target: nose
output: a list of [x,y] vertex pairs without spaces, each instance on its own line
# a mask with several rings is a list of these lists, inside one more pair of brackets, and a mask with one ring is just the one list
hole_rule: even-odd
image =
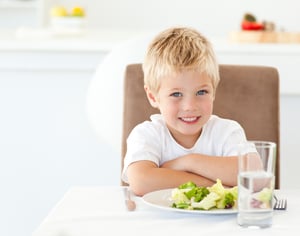
[[182,102],[182,109],[186,111],[192,111],[197,109],[197,101],[196,96],[188,96],[184,98]]

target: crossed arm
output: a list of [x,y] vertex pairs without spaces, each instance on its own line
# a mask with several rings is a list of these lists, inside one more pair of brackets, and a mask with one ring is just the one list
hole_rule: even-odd
[[137,195],[141,196],[149,192],[156,190],[168,188],[174,188],[185,182],[192,181],[201,186],[210,186],[215,182],[217,178],[221,179],[223,184],[227,186],[234,186],[237,184],[238,160],[236,156],[226,157],[220,157],[197,154],[189,154],[164,163],[164,164],[159,167],[153,162],[149,161],[138,161],[133,163],[128,167],[127,174],[132,191]]

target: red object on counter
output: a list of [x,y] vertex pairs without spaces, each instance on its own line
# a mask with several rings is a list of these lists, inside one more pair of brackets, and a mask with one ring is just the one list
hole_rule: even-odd
[[243,21],[241,25],[241,28],[244,30],[264,30],[264,25],[262,23],[254,22],[247,21]]

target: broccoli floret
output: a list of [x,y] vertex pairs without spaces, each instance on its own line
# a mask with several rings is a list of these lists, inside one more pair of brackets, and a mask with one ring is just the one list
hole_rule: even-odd
[[208,193],[209,195],[209,190],[205,187],[198,187],[194,182],[190,181],[180,185],[178,188],[180,190],[186,190],[188,191],[184,191],[185,196],[190,200],[192,198],[197,202],[201,201]]
[[195,202],[199,202],[205,197],[209,194],[209,190],[205,187],[196,187],[187,192],[185,192],[185,194],[189,200],[190,198],[191,200],[192,197]]
[[181,202],[179,203],[173,203],[172,206],[174,208],[185,209],[189,209],[190,207],[190,203]]
[[238,188],[239,187],[235,186],[229,189],[226,190],[231,193],[233,196],[235,201],[236,199],[237,201],[238,195]]
[[175,189],[173,189],[171,196],[175,204],[183,203],[188,202],[189,204],[189,200],[185,194],[184,191],[177,188]]
[[220,196],[224,195],[225,191],[225,189],[220,179],[217,179],[215,184],[210,187],[208,187],[208,189],[210,192],[214,192],[220,195]]
[[231,208],[233,207],[235,203],[235,199],[232,193],[228,192],[230,193],[225,194],[224,204],[226,209]]
[[208,188],[210,192],[214,192],[218,194],[220,196],[220,200],[218,200],[217,204],[217,208],[220,209],[226,209],[231,208],[235,205],[236,199],[237,201],[238,190],[237,186],[236,186],[232,188],[224,188],[224,186],[222,184],[221,180],[217,179],[216,183],[212,186]]
[[191,204],[193,208],[204,209],[204,210],[208,210],[214,207],[216,207],[216,203],[220,198],[220,197],[217,193],[213,192],[210,192],[202,201],[198,202],[192,202]]
[[194,182],[190,181],[185,183],[184,183],[179,186],[178,189],[191,189],[197,187],[197,186]]
[[217,203],[217,208],[220,209],[227,209],[232,208],[235,204],[235,199],[233,194],[229,192],[222,196],[222,197]]
[[194,201],[199,202],[203,199],[209,194],[209,190],[205,187],[198,187],[196,193],[194,197]]

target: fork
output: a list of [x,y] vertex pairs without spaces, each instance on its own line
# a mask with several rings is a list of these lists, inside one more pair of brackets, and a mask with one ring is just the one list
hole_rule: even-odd
[[276,201],[274,206],[273,209],[276,210],[286,210],[287,208],[287,200],[283,198],[281,199],[277,198],[274,194],[274,197],[275,201]]
[[132,201],[131,194],[131,189],[130,191],[129,187],[124,187],[124,194],[125,200],[125,204],[129,212],[130,211],[134,211],[136,207],[135,201],[133,199]]

